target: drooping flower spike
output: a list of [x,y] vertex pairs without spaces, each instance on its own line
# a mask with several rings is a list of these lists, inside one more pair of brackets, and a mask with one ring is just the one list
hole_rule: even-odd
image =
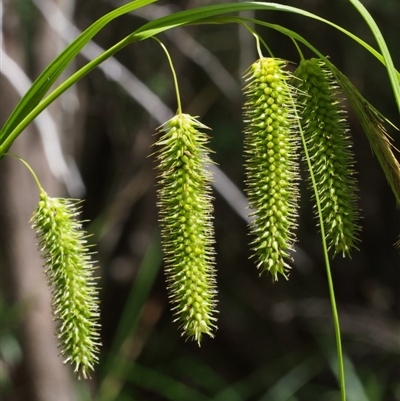
[[193,338],[200,344],[204,333],[213,336],[216,319],[216,296],[213,247],[214,239],[212,220],[211,176],[206,165],[211,162],[207,148],[208,136],[200,131],[207,128],[190,115],[179,113],[159,128],[161,136],[156,145],[160,147],[157,153],[159,176],[158,203],[164,256],[169,295],[176,318],[182,330],[182,334],[189,338]]
[[244,89],[246,100],[244,107],[245,135],[245,150],[246,190],[252,212],[253,221],[250,227],[251,233],[255,238],[253,242],[253,249],[261,272],[268,271],[272,274],[273,279],[277,280],[279,273],[286,277],[289,266],[287,261],[294,247],[298,204],[298,168],[296,152],[298,145],[298,133],[296,119],[293,112],[294,92],[288,82],[292,76],[283,69],[287,62],[281,59],[262,57],[251,65],[244,77],[248,83]]
[[356,247],[360,228],[358,224],[359,213],[356,203],[356,183],[354,166],[354,161],[348,129],[338,87],[331,72],[320,59],[315,59],[308,60],[302,60],[294,75],[298,78],[294,81],[299,90],[298,101],[302,106],[300,109],[302,125],[320,202],[325,229],[325,235],[329,248],[333,249],[334,253],[350,254],[351,250]]
[[57,330],[61,354],[65,358],[63,363],[71,363],[78,378],[88,378],[98,360],[100,342],[99,337],[99,318],[98,291],[93,276],[94,268],[85,233],[81,228],[81,224],[77,219],[79,212],[78,201],[69,199],[49,197],[45,191],[41,189],[39,205],[32,218],[33,227],[36,231],[45,262],[47,280],[52,292],[52,305],[54,317],[59,324]]

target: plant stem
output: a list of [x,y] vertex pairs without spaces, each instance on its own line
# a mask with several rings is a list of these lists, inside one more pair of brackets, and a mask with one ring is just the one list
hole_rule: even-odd
[[260,46],[260,41],[259,36],[255,33],[252,34],[255,36],[256,42],[257,51],[260,59],[264,58],[263,57],[262,52]]
[[305,59],[303,54],[300,48],[300,47],[297,42],[292,36],[291,38],[296,48],[297,49],[301,60],[304,60]]
[[177,100],[177,112],[178,114],[182,114],[182,109],[181,105],[180,94],[177,77],[173,64],[171,57],[167,49],[163,43],[156,37],[152,38],[157,41],[160,45],[164,51],[167,57],[173,77],[175,88]]
[[343,356],[339,318],[334,290],[334,286],[331,271],[326,240],[325,231],[319,195],[317,189],[316,183],[306,142],[297,111],[294,100],[292,99],[294,109],[297,120],[306,159],[311,179],[316,201],[320,226],[322,243],[327,276],[331,307],[335,334],[338,363],[339,380],[341,396],[341,401],[346,401],[346,393],[345,378]]
[[5,153],[4,156],[11,156],[17,159],[23,163],[28,169],[32,175],[38,187],[39,191],[43,191],[43,189],[38,178],[36,174],[32,168],[24,159],[17,155],[12,153]]

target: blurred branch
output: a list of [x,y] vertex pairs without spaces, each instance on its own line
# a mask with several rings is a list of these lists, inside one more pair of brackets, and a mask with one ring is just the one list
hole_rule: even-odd
[[229,204],[234,211],[248,224],[252,221],[251,215],[250,217],[248,200],[247,199],[242,192],[218,166],[214,164],[211,164],[207,167],[215,178],[212,184],[216,191],[220,193]]
[[[68,157],[68,163],[62,149],[59,131],[55,122],[48,110],[44,110],[42,114],[34,121],[40,135],[43,145],[45,154],[51,173],[59,180],[65,184],[70,195],[78,197],[85,193],[85,188],[82,179],[74,161],[71,157]],[[9,56],[4,46],[1,33],[0,39],[1,41],[2,64],[1,72],[14,88],[21,98],[32,84],[32,83],[21,67]],[[0,29],[3,33],[2,25],[3,17],[2,1],[0,4]]]

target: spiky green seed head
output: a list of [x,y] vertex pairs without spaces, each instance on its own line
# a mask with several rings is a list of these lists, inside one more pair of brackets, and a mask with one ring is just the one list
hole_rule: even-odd
[[321,60],[317,59],[302,60],[294,75],[299,78],[295,81],[299,89],[298,101],[302,106],[301,120],[314,174],[322,212],[325,229],[325,234],[328,245],[336,253],[349,254],[356,245],[360,228],[358,223],[359,213],[356,203],[356,195],[357,189],[354,166],[354,161],[346,119],[337,85],[330,71]]
[[59,322],[57,335],[64,361],[73,365],[78,378],[88,378],[98,360],[99,346],[99,317],[98,290],[95,284],[93,274],[94,268],[85,233],[81,228],[81,223],[77,219],[79,212],[78,201],[67,199],[50,197],[42,190],[40,194],[40,199],[37,209],[32,217],[33,227],[36,231],[45,262],[47,280],[52,292],[52,307],[55,320]]
[[246,100],[244,105],[245,137],[245,152],[246,190],[254,218],[250,227],[251,234],[255,237],[253,244],[254,254],[258,261],[258,267],[261,272],[268,271],[272,274],[273,279],[277,280],[279,273],[286,277],[289,266],[287,261],[294,247],[298,204],[298,167],[296,153],[298,142],[298,138],[293,110],[294,91],[288,83],[291,74],[283,70],[286,61],[273,58],[261,58],[251,65],[244,77],[247,83],[244,89]]
[[184,335],[188,338],[193,338],[200,344],[203,334],[213,335],[216,319],[216,290],[215,283],[212,214],[211,177],[206,165],[211,162],[207,150],[208,136],[200,130],[207,128],[190,115],[178,114],[159,128],[161,136],[156,145],[160,147],[157,153],[159,176],[158,202],[163,250],[166,267],[166,273],[170,300],[175,314]]

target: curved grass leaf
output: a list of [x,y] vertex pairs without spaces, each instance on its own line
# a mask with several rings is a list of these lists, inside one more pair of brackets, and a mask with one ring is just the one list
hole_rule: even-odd
[[[68,88],[80,79],[87,73],[125,46],[135,41],[143,40],[167,30],[180,26],[198,23],[219,23],[212,19],[219,16],[249,10],[279,11],[292,13],[317,20],[327,24],[344,33],[362,46],[384,64],[388,61],[383,56],[360,38],[338,25],[317,15],[301,9],[280,4],[249,1],[242,3],[227,3],[201,7],[182,11],[148,22],[117,44],[89,63],[77,72],[55,90],[42,103],[41,101],[56,79],[90,39],[109,22],[121,15],[154,2],[158,0],[136,0],[117,9],[101,18],[85,31],[58,56],[43,72],[20,102],[0,132],[0,154],[5,153],[13,141],[32,120],[45,108]],[[389,65],[388,71],[400,81],[400,73]],[[240,22],[240,18],[236,17],[236,22]],[[256,20],[260,25],[264,22]],[[281,27],[282,31],[286,29]]]
[[14,110],[4,125],[0,133],[0,141],[2,142],[8,135],[29,113],[41,100],[56,80],[65,69],[69,63],[73,60],[83,47],[105,26],[114,19],[122,15],[152,3],[158,0],[137,0],[120,7],[103,16],[83,32],[49,65],[36,80]]
[[[156,20],[147,23],[133,33],[138,36],[140,41],[170,29],[184,25],[202,22],[207,23],[218,22],[218,20],[212,18],[223,15],[245,11],[254,11],[259,10],[289,12],[313,19],[329,25],[345,34],[362,46],[372,54],[385,65],[385,58],[370,45],[354,34],[342,27],[330,21],[310,12],[294,7],[281,4],[264,2],[249,1],[242,3],[227,3],[201,7],[194,9],[186,10],[162,17]],[[392,67],[395,74],[400,81],[400,73]],[[249,19],[236,17],[235,22]],[[263,21],[251,20],[257,24]],[[349,0],[353,2],[358,0]]]
[[9,148],[13,142],[26,127],[45,109],[55,100],[70,87],[80,80],[84,76],[92,70],[124,47],[133,42],[135,38],[129,35],[112,47],[107,50],[99,56],[92,60],[66,80],[53,91],[45,98],[36,104],[28,113],[25,117],[19,116],[22,118],[17,120],[15,128],[2,137],[0,137],[0,159]]
[[349,0],[358,11],[365,20],[369,26],[378,44],[382,54],[387,70],[388,74],[393,90],[398,107],[400,113],[400,79],[398,74],[394,66],[392,58],[390,52],[388,48],[381,32],[373,18],[364,6],[359,0]]

